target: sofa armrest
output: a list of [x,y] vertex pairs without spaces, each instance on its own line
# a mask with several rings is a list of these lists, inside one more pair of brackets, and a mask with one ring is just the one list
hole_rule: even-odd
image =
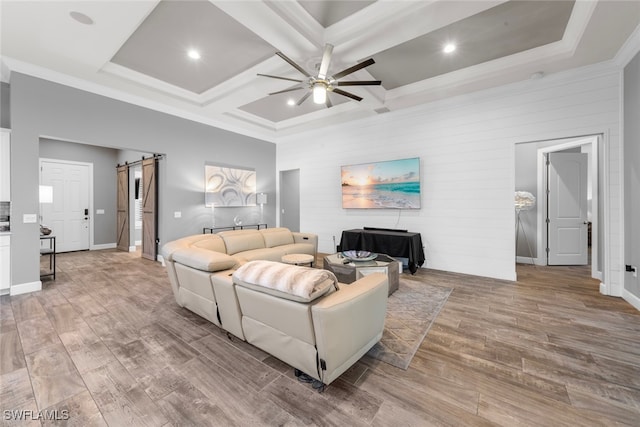
[[314,254],[317,254],[318,242],[318,237],[316,234],[296,232],[292,232],[293,237],[294,239],[294,243],[305,243],[312,244],[314,248]]
[[162,246],[160,252],[164,260],[168,262],[173,262],[173,255],[176,251],[187,248],[189,246],[182,239],[178,239],[180,240],[171,241],[167,243]]
[[195,269],[210,272],[220,271],[234,268],[238,265],[236,259],[228,255],[206,249],[194,247],[190,247],[188,248],[180,249],[173,252],[173,261]]
[[323,373],[322,381],[328,384],[345,371],[381,339],[385,321],[388,289],[388,277],[382,273],[374,273],[358,280],[350,285],[342,285],[339,291],[326,296],[312,306],[312,315],[319,358],[324,361],[326,368]]

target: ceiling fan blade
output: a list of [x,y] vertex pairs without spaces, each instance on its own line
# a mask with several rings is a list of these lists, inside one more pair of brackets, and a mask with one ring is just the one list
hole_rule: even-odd
[[310,91],[308,91],[297,103],[296,105],[300,105],[310,96],[312,92]]
[[342,77],[343,77],[361,69],[369,66],[375,63],[376,62],[372,59],[374,58],[369,58],[369,59],[357,64],[338,73],[332,76],[336,81]]
[[328,43],[325,46],[325,47],[318,74],[318,79],[322,80],[326,79],[331,59],[332,51],[334,46]]
[[370,81],[351,81],[335,82],[334,84],[338,86],[353,86],[374,85],[381,85],[381,81],[379,80],[374,80]]
[[280,52],[276,52],[276,54],[288,63],[293,67],[304,75],[308,77],[312,76],[305,70],[297,64],[292,60]]
[[299,90],[304,88],[304,86],[299,86],[295,87],[283,90],[270,93],[267,95],[273,95],[287,92]]
[[284,80],[296,82],[302,82],[302,80],[289,78],[285,77],[270,75],[257,73],[259,74],[256,75],[260,76],[267,77],[271,78]]
[[333,91],[333,93],[335,93],[348,97],[357,101],[361,101],[363,98],[360,97],[351,93],[344,91],[340,89],[334,88]]

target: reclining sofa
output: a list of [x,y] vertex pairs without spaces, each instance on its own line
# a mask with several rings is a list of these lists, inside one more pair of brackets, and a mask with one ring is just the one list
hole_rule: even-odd
[[271,354],[291,366],[325,384],[331,383],[366,353],[383,335],[389,279],[382,273],[371,274],[351,284],[338,283],[334,275],[328,271],[279,263],[282,255],[297,253],[316,254],[317,235],[291,232],[286,227],[260,230],[240,230],[190,236],[165,244],[162,253],[176,301],[179,305],[192,311],[237,337]]

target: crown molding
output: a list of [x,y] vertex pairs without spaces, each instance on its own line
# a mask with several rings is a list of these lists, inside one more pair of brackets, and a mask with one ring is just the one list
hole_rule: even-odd
[[630,36],[619,50],[616,55],[614,59],[615,63],[621,68],[624,68],[640,51],[640,25],[638,25]]

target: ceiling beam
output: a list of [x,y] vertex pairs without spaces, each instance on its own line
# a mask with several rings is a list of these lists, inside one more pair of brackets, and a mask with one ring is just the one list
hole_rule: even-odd
[[273,46],[276,50],[284,52],[289,56],[297,57],[309,55],[317,50],[317,41],[312,39],[313,35],[301,33],[290,23],[282,17],[264,2],[246,1],[209,0],[216,6],[254,33]]

